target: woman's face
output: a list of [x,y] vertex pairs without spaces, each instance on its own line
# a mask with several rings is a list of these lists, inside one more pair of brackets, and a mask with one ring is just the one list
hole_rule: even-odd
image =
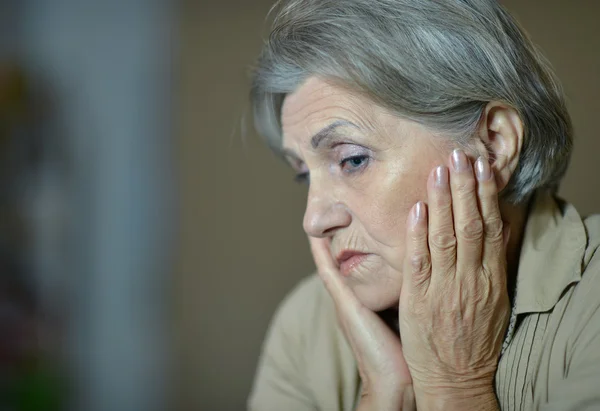
[[290,162],[300,177],[305,177],[309,183],[308,199],[303,223],[304,229],[309,236],[330,238],[332,256],[335,260],[345,250],[359,251],[368,255],[350,260],[341,266],[345,280],[365,306],[376,311],[392,307],[397,303],[401,291],[406,221],[409,210],[419,200],[426,201],[426,186],[429,173],[436,166],[445,163],[452,148],[450,144],[417,123],[398,118],[362,97],[313,76],[285,99],[282,111],[283,147]]

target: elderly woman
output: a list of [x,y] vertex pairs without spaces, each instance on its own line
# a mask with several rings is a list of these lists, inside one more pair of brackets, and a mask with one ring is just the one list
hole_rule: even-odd
[[567,167],[572,146],[572,128],[560,85],[538,51],[510,15],[494,0],[287,0],[278,4],[272,33],[261,54],[255,72],[252,99],[257,129],[296,171],[298,180],[310,183],[304,223],[319,274],[303,280],[279,307],[268,332],[249,402],[251,410],[526,410],[600,410],[600,250],[600,217],[582,218],[574,208],[554,196]]

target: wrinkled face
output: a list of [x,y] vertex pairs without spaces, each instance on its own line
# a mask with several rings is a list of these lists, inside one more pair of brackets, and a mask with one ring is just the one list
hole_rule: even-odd
[[445,163],[452,148],[449,142],[419,124],[398,118],[365,98],[314,77],[309,79],[285,99],[282,111],[283,145],[288,160],[299,176],[309,183],[308,199],[303,223],[304,229],[309,236],[330,238],[332,257],[344,259],[343,251],[349,250],[367,254],[343,264],[344,279],[364,305],[375,311],[392,307],[397,303],[401,290],[406,221],[410,209],[419,200],[427,201],[426,186],[428,175],[435,166]]

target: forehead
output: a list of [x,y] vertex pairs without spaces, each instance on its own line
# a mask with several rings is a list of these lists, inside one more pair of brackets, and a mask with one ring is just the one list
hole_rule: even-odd
[[336,120],[349,120],[367,128],[372,128],[375,111],[374,105],[357,94],[319,78],[311,77],[304,82],[297,90],[286,97],[283,104],[281,116],[284,141],[290,138],[301,137],[314,132]]

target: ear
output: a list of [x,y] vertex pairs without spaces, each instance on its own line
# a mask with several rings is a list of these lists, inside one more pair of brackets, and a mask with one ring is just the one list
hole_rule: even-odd
[[499,191],[505,188],[517,167],[518,162],[523,140],[523,124],[517,111],[504,103],[493,101],[488,104],[485,108],[479,130],[479,134],[482,141],[486,147],[488,152],[490,164],[495,174],[497,185]]

